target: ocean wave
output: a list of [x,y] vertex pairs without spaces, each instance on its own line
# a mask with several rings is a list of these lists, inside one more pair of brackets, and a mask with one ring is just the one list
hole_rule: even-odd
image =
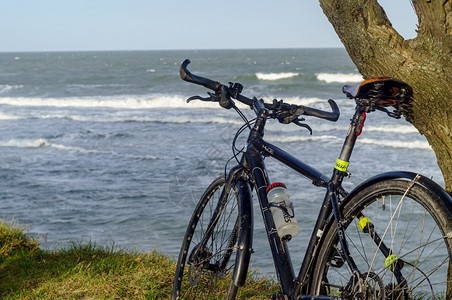
[[[104,151],[93,149],[85,149],[80,147],[61,145],[63,144],[49,143],[49,146],[56,149],[67,151],[73,151],[86,154],[97,154],[110,155],[114,157],[123,158],[135,159],[142,160],[152,160],[165,159],[169,159],[168,157],[159,157],[151,155],[141,155],[125,154],[121,154],[114,151]],[[170,159],[178,159],[180,157],[174,157]]]
[[261,80],[273,81],[278,80],[290,78],[294,77],[299,76],[299,73],[291,72],[284,72],[280,73],[257,73],[255,74],[258,79]]
[[285,98],[284,101],[286,103],[300,105],[307,105],[305,106],[311,105],[317,103],[327,103],[327,100],[325,99],[314,97],[288,97],[290,98]]
[[105,108],[128,109],[140,109],[163,108],[191,108],[195,107],[198,108],[202,107],[209,108],[218,107],[218,103],[198,102],[194,102],[189,105],[186,102],[184,97],[178,96],[166,96],[145,97],[141,98],[132,96],[128,97],[120,97],[116,98],[112,97],[75,98],[30,98],[20,97],[16,98],[8,97],[4,97],[0,98],[0,104],[13,106],[34,107],[47,107],[68,108],[72,107],[81,108]]
[[349,73],[348,74],[342,73],[320,73],[316,75],[316,76],[318,80],[323,81],[329,83],[342,83],[359,82],[363,81],[363,77],[359,74]]
[[[364,132],[372,132],[393,133],[407,134],[414,133],[418,133],[417,129],[411,125],[395,125],[391,124],[386,126],[364,126]],[[319,131],[325,132],[326,131],[344,131],[344,138],[347,131],[349,129],[349,125],[339,125],[335,123],[322,123],[311,126],[314,132]],[[308,122],[309,124],[309,119]]]
[[418,131],[414,126],[406,125],[400,125],[396,126],[390,125],[392,126],[369,126],[364,128],[365,131],[378,132],[398,133],[403,133],[401,134],[410,133],[418,133]]
[[[364,127],[364,132],[394,133],[405,134],[418,133],[417,129],[410,125],[402,125],[396,126],[390,125],[392,126],[368,126]],[[344,124],[328,123],[319,122],[321,123],[312,124],[310,125],[314,133],[319,132],[334,132],[338,134],[340,138],[344,138],[350,126]],[[293,125],[289,127],[284,125],[284,132],[303,132],[304,129]],[[270,131],[273,132],[277,131],[281,131],[281,126],[276,126],[276,128],[270,124],[266,127],[266,131]],[[306,121],[309,126],[311,118]],[[343,137],[341,133],[341,132],[343,132]],[[358,144],[359,142],[362,140],[358,140]]]
[[[284,103],[298,105],[311,106],[315,107],[316,106],[312,104],[318,104],[316,103],[324,104],[329,107],[327,100],[327,99],[323,98],[313,97],[288,97],[282,99]],[[263,100],[267,103],[272,103],[273,99],[275,99],[280,100],[281,98],[269,96],[266,96]],[[322,108],[317,106],[317,108],[321,109]],[[245,106],[248,107],[250,106]]]
[[0,85],[0,94],[2,94],[10,91],[15,89],[19,89],[23,87],[23,85],[11,85],[5,84],[7,85]]
[[178,159],[181,157],[159,157],[151,155],[142,155],[124,154],[120,154],[116,152],[112,151],[103,151],[95,149],[86,149],[81,147],[62,145],[64,144],[52,143],[46,139],[40,138],[35,139],[17,139],[2,141],[0,141],[0,147],[30,148],[40,148],[49,147],[60,150],[67,151],[73,151],[86,154],[103,154],[110,155],[116,157],[122,157],[134,159],[156,160],[159,159]]
[[4,141],[0,141],[0,146],[3,147],[27,148],[41,148],[47,146],[51,144],[45,139],[39,138],[37,139],[16,139]]
[[231,119],[224,118],[218,117],[197,119],[195,118],[184,117],[170,118],[161,117],[157,118],[153,117],[128,116],[120,117],[98,117],[76,116],[63,117],[74,121],[87,122],[98,122],[102,123],[113,122],[121,122],[154,123],[152,122],[165,123],[181,124],[192,123],[216,123],[220,124],[241,125],[244,123],[241,119],[231,117]]
[[[385,140],[363,138],[358,141],[358,143],[376,145],[385,147],[400,148],[410,149],[431,150],[430,145],[425,141],[416,140],[412,141],[407,141]],[[330,135],[310,136],[302,135],[280,136],[281,135],[268,134],[266,136],[266,140],[273,142],[290,143],[297,142],[314,141],[335,142],[344,140],[340,137]]]
[[49,146],[60,150],[73,151],[83,153],[93,154],[102,153],[101,151],[93,149],[85,149],[80,147],[68,146],[60,144],[53,143],[49,143]]
[[40,115],[35,112],[29,116],[19,116],[0,114],[0,121],[16,120],[29,118],[38,119],[64,119],[79,122],[116,123],[126,122],[149,123],[157,122],[160,123],[187,124],[185,123],[213,123],[235,125],[241,126],[245,123],[238,117],[231,115],[231,118],[215,117],[200,118],[192,117],[164,117],[130,116],[126,115],[122,116],[112,115],[107,114],[103,116],[98,115],[94,116],[76,115],[54,114],[55,115],[43,114]]
[[364,138],[359,141],[359,142],[365,144],[371,144],[381,146],[396,148],[417,149],[427,150],[431,150],[431,148],[427,141],[404,141],[390,140],[386,140],[370,139]]
[[[78,108],[101,108],[128,109],[132,110],[141,109],[166,108],[173,108],[196,109],[203,108],[220,109],[219,103],[197,101],[193,101],[188,104],[186,102],[186,97],[175,95],[159,95],[157,96],[142,97],[140,96],[115,97],[71,98],[46,98],[6,97],[0,97],[0,104],[13,106],[28,107],[33,107]],[[284,102],[293,104],[308,105],[319,102],[325,102],[327,100],[313,97],[292,97],[284,99]],[[236,101],[237,106],[243,108],[247,108],[247,106]],[[265,99],[269,103],[273,98],[269,97]]]
[[[319,132],[327,132],[333,134],[337,134],[341,138],[345,138],[348,128],[348,126],[339,125],[335,124],[336,125],[330,125],[326,123],[320,123],[312,124],[309,120],[305,122],[310,126],[313,131],[314,135]],[[303,135],[308,132],[306,129],[295,125],[296,124],[282,124],[277,121],[270,122],[272,123],[267,123],[267,127],[265,128],[266,132],[281,132],[293,134],[298,134]]]
[[329,141],[336,140],[339,138],[338,137],[330,135],[314,136],[301,136],[303,135],[297,136],[284,136],[268,135],[267,134],[266,139],[273,142],[290,143],[294,142],[313,141],[323,141],[327,140]]
[[18,116],[8,114],[0,113],[0,121],[16,120],[21,119],[23,118]]
[[[19,114],[9,113],[0,114],[0,121],[9,121],[23,119],[64,119],[79,122],[113,123],[130,122],[136,122],[151,123],[155,122],[162,123],[184,124],[189,123],[215,123],[241,126],[243,122],[238,116],[233,114],[225,117],[219,116],[198,116],[182,115],[177,117],[151,116],[144,115],[140,111],[137,115],[133,110],[158,108],[209,109],[213,109],[222,110],[218,103],[192,102],[187,104],[182,97],[174,96],[162,96],[146,100],[131,98],[124,98],[112,100],[108,99],[97,99],[75,98],[71,99],[25,98],[0,98],[0,104],[21,107],[39,107],[43,109],[32,109],[24,111]],[[313,97],[309,98],[295,97],[284,98],[285,103],[314,106],[317,103],[326,103],[325,99]],[[91,108],[93,111],[89,113],[80,113],[77,109]],[[244,110],[248,110],[250,108],[240,103],[236,103],[238,107]],[[55,111],[44,109],[45,107],[56,108],[61,108]],[[104,110],[104,108],[110,108],[115,110]],[[269,96],[267,102],[271,101]]]

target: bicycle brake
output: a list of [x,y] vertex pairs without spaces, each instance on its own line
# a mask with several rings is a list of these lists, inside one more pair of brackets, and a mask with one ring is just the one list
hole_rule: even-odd
[[310,133],[311,136],[313,132],[311,127],[307,124],[303,123],[300,122],[304,120],[305,119],[294,119],[296,120],[291,121],[295,124],[299,126],[307,129]]
[[198,100],[208,102],[219,102],[219,100],[216,96],[215,94],[208,92],[209,96],[210,97],[193,96],[188,98],[186,101],[188,103],[194,100]]

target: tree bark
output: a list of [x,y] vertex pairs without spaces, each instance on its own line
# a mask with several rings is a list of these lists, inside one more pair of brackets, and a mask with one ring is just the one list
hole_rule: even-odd
[[319,0],[324,13],[330,21],[360,73],[366,78],[381,76],[390,76],[407,82],[413,89],[413,117],[412,124],[424,135],[434,151],[445,181],[445,189],[452,195],[452,0],[411,0],[419,20],[417,37],[406,41],[393,27],[384,10],[376,0]]

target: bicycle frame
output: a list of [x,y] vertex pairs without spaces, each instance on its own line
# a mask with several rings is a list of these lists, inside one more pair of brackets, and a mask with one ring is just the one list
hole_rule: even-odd
[[[229,83],[229,88],[216,81],[192,74],[187,69],[190,60],[185,60],[180,67],[180,75],[183,80],[203,86],[214,91],[205,98],[198,96],[191,97],[186,101],[198,100],[219,103],[221,107],[228,109],[233,108],[245,119],[232,100],[236,99],[254,110],[257,117],[249,136],[238,165],[230,169],[216,208],[203,235],[199,248],[195,247],[190,255],[196,255],[213,235],[216,225],[228,201],[233,199],[237,200],[238,213],[228,243],[222,251],[226,251],[224,266],[225,267],[232,251],[236,251],[232,282],[228,290],[228,297],[232,299],[236,296],[237,288],[244,285],[252,251],[253,220],[252,191],[256,191],[282,294],[276,291],[272,299],[344,299],[340,296],[309,296],[308,294],[324,294],[319,289],[327,286],[340,287],[328,283],[328,279],[320,276],[329,259],[340,268],[344,263],[352,275],[344,289],[367,289],[368,278],[382,285],[381,279],[372,272],[372,267],[359,271],[350,253],[345,235],[345,229],[354,219],[367,220],[365,214],[361,211],[355,216],[350,216],[350,205],[367,202],[368,198],[360,198],[363,192],[372,195],[379,192],[379,184],[387,185],[392,181],[410,181],[406,194],[415,184],[421,186],[429,195],[426,200],[418,203],[432,203],[445,215],[452,217],[452,200],[443,189],[431,180],[419,174],[408,172],[391,172],[377,175],[365,181],[348,193],[342,187],[342,182],[347,173],[348,164],[356,141],[362,130],[367,113],[380,110],[395,118],[399,118],[403,113],[406,119],[410,118],[412,90],[407,84],[389,77],[374,78],[361,83],[357,89],[353,86],[344,86],[343,90],[347,97],[355,100],[357,105],[341,151],[330,178],[281,149],[263,140],[265,123],[268,117],[276,119],[285,124],[291,123],[311,129],[300,116],[311,116],[335,122],[339,117],[339,110],[334,100],[327,100],[333,112],[324,111],[309,107],[289,104],[274,100],[272,105],[256,98],[251,99],[241,94],[243,86],[238,83]],[[270,182],[264,163],[264,157],[271,157],[311,180],[314,185],[325,188],[326,193],[308,244],[298,275],[295,275],[286,240],[278,235],[267,197],[266,190]],[[395,291],[403,292],[406,299],[408,295],[407,281],[400,271],[403,267],[392,263],[398,260],[391,257],[394,252],[392,243],[386,245],[383,240],[388,228],[380,236],[370,222],[365,229],[359,227],[376,245],[377,249],[386,259],[384,263],[397,281]],[[181,263],[176,273],[180,275],[183,270],[183,265],[188,248],[192,232],[187,231],[180,257]],[[225,271],[215,262],[207,264],[206,257],[200,256],[202,260],[201,268],[213,271]],[[449,259],[451,258],[450,228],[445,228],[442,234],[449,246]],[[173,292],[180,292],[181,277],[176,277]],[[449,260],[448,278],[450,277],[452,266]],[[389,106],[395,107],[392,112],[385,108]],[[446,290],[450,292],[450,282]],[[322,249],[325,243],[329,248]],[[411,264],[401,259],[402,263]],[[388,258],[391,269],[387,264]]]
[[[276,146],[263,140],[263,134],[268,112],[261,101],[256,101],[254,108],[258,117],[249,135],[246,148],[239,165],[230,171],[227,182],[231,185],[235,184],[239,191],[239,207],[251,207],[251,196],[245,196],[251,192],[247,187],[243,190],[245,181],[241,176],[245,171],[251,178],[252,188],[256,190],[277,274],[283,293],[292,297],[298,296],[303,288],[308,282],[311,269],[314,265],[316,254],[324,229],[329,223],[328,219],[333,213],[338,229],[341,248],[340,254],[355,274],[359,272],[353,260],[349,254],[348,248],[340,221],[342,217],[338,205],[337,195],[345,196],[346,192],[342,189],[341,184],[346,172],[346,168],[355,142],[364,123],[364,108],[358,107],[350,125],[350,129],[335,167],[332,178],[328,179],[325,175]],[[264,163],[264,157],[272,157],[292,169],[311,180],[314,185],[328,189],[327,191],[302,264],[297,277],[294,271],[287,243],[278,236],[271,212],[266,192],[266,188],[270,183]],[[234,279],[234,283],[239,286],[243,285],[246,274],[242,270],[248,268],[249,258],[248,253],[238,253],[236,262],[239,276]],[[240,227],[249,233],[242,233],[243,239],[248,242],[252,239],[252,226]],[[239,239],[238,246],[239,251],[247,246],[251,248],[251,244],[242,243]],[[251,219],[252,225],[252,212],[243,219]]]

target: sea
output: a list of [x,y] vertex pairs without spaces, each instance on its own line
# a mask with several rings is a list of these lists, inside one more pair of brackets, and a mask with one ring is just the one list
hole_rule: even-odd
[[[30,235],[38,239],[42,249],[58,249],[76,243],[87,243],[133,251],[159,251],[176,259],[191,214],[201,194],[211,181],[234,165],[232,139],[244,122],[235,111],[221,108],[218,104],[198,101],[186,103],[187,98],[195,95],[208,96],[204,87],[181,81],[178,67],[185,58],[191,59],[189,69],[192,73],[225,83],[242,83],[244,95],[270,101],[274,99],[329,110],[328,99],[335,99],[342,114],[337,123],[308,117],[304,121],[314,130],[312,135],[305,129],[292,124],[284,125],[272,120],[267,123],[265,139],[329,176],[341,149],[356,104],[344,96],[341,89],[344,84],[358,84],[363,79],[343,48],[332,49],[194,50],[161,51],[0,53],[0,218],[24,226]],[[349,167],[352,176],[343,183],[348,191],[367,178],[382,172],[401,170],[418,172],[445,186],[433,152],[425,138],[405,119],[392,119],[382,112],[369,113],[362,135],[358,139]],[[289,243],[294,266],[298,269],[325,192],[282,164],[267,158],[266,163],[271,181],[283,181],[289,190],[302,232]],[[273,264],[256,199],[252,266],[264,274],[274,275]],[[247,118],[252,119],[253,114],[249,107],[237,104]],[[247,131],[238,138],[236,147],[243,147]]]

